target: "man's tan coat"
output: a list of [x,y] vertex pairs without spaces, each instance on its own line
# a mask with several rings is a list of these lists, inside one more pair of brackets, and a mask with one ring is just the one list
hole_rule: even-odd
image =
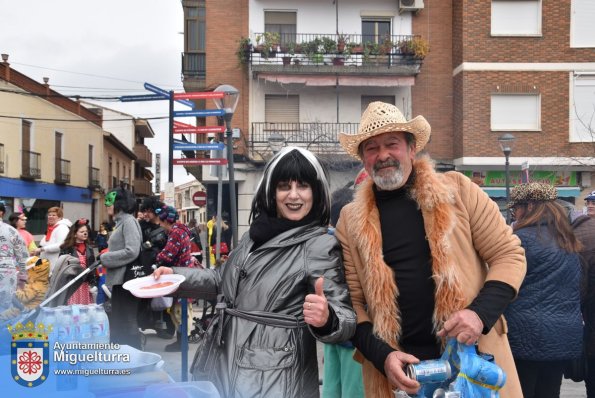
[[[526,273],[526,260],[519,240],[505,222],[496,204],[474,183],[458,172],[436,173],[429,158],[421,157],[414,162],[415,182],[410,193],[421,209],[427,238],[431,249],[433,275],[436,286],[433,320],[435,332],[439,330],[450,315],[470,304],[487,280],[503,281],[518,290]],[[345,272],[358,322],[372,322],[375,334],[396,349],[401,335],[400,315],[395,298],[398,294],[398,284],[390,267],[383,261],[381,227],[372,187],[373,181],[369,179],[359,187],[354,202],[343,208],[337,227],[336,234],[343,247]],[[495,355],[495,361],[506,371],[507,381],[501,392],[501,398],[521,398],[522,393],[507,337],[506,321],[502,316],[489,333],[479,339],[479,350]],[[358,352],[355,359],[363,360],[363,377],[367,397],[393,397],[387,378]],[[397,220],[390,220],[395,228],[408,228]]]

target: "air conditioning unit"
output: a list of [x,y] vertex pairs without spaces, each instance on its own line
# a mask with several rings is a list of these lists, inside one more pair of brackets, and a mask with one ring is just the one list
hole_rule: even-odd
[[424,8],[424,5],[423,0],[398,0],[399,2],[399,11],[400,13],[408,11],[412,12],[416,12]]

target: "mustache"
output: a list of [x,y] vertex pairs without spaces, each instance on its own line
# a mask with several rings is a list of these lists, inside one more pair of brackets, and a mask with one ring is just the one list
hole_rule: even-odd
[[400,168],[400,162],[397,160],[389,159],[389,160],[382,162],[384,161],[379,161],[374,164],[373,169],[375,171],[377,171],[383,168],[388,167],[393,167]]

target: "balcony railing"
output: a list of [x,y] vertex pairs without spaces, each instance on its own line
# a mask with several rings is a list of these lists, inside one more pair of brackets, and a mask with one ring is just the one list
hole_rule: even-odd
[[186,52],[182,54],[182,80],[185,77],[190,77],[200,79],[206,79],[206,54],[202,53],[190,53]]
[[89,167],[89,188],[94,189],[99,189],[101,188],[100,177],[100,172],[99,168]]
[[134,153],[137,158],[137,164],[141,167],[152,167],[152,152],[148,149],[146,145],[142,144],[134,144]]
[[63,184],[70,183],[70,175],[71,177],[70,168],[71,161],[63,159],[56,159],[55,168],[55,184]]
[[22,150],[22,167],[21,178],[30,179],[37,179],[41,178],[41,172],[40,168],[41,158],[41,154],[39,153],[27,150]]
[[[311,66],[322,67],[327,66],[342,67],[341,71],[348,73],[351,70],[355,71],[355,67],[382,67],[409,66],[413,73],[418,73],[422,61],[428,51],[428,44],[422,37],[415,35],[397,35],[380,37],[371,35],[346,34],[336,35],[310,34],[297,34],[278,36],[264,40],[266,34],[256,33],[254,37],[261,39],[250,45],[245,45],[240,50],[244,51],[242,60],[254,66],[265,66],[270,68],[276,66]],[[256,67],[257,71],[268,71],[260,67]],[[292,72],[291,68],[285,68],[284,72]],[[295,72],[304,72],[303,67]]]
[[276,146],[280,146],[289,145],[303,147],[319,155],[341,155],[345,154],[338,141],[338,132],[355,133],[359,127],[359,123],[286,123],[254,122],[252,125],[252,130],[249,144],[248,144],[252,157],[265,159],[269,157],[273,151],[277,150]]
[[134,179],[134,191],[136,195],[139,195],[148,196],[152,195],[152,186],[151,182],[144,179],[139,178],[135,178],[137,179]]

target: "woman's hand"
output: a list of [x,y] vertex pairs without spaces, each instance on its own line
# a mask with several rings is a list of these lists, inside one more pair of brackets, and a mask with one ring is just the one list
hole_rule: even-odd
[[41,253],[41,248],[39,248],[35,249],[32,253],[32,255],[37,256],[39,256]]
[[306,323],[315,327],[322,327],[327,323],[329,316],[329,312],[328,303],[323,290],[324,276],[317,279],[315,286],[315,294],[308,294],[305,298],[303,308],[304,319]]
[[174,273],[172,269],[170,267],[166,267],[162,266],[158,268],[152,274],[155,280],[157,280],[159,279],[161,275],[173,274]]

